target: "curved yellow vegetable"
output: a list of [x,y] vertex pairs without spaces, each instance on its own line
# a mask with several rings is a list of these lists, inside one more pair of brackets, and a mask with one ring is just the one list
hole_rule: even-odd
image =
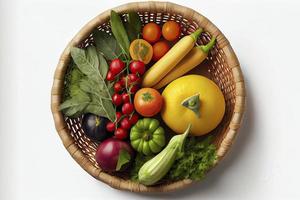
[[188,54],[189,51],[193,48],[196,41],[198,37],[201,33],[203,29],[200,28],[190,35],[184,37],[177,42],[171,49],[146,72],[143,78],[142,85],[142,87],[151,87],[155,85],[157,83],[169,72],[177,65],[184,56]]
[[156,84],[153,88],[158,89],[159,89],[163,87],[172,81],[181,76],[185,74],[197,66],[204,60],[205,60],[207,56],[210,49],[214,46],[215,42],[215,38],[213,37],[210,42],[206,45],[203,45],[195,47],[171,70],[167,75]]

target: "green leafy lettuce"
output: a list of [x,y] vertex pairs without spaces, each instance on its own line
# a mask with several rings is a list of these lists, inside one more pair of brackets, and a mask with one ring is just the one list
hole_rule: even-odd
[[[168,173],[164,178],[165,179],[173,181],[185,179],[200,180],[204,178],[206,173],[213,165],[216,158],[216,149],[215,145],[211,143],[213,138],[211,136],[201,140],[196,137],[188,137],[185,142],[183,150],[177,157],[175,162]],[[130,173],[131,180],[138,181],[138,173],[143,164],[152,158],[151,156],[146,156],[139,154],[135,157],[135,162],[132,169]]]

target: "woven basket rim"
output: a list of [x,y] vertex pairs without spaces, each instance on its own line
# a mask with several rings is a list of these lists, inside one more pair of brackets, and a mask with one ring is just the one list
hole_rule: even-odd
[[[77,33],[64,50],[60,58],[55,71],[53,84],[51,92],[51,109],[56,129],[61,139],[64,146],[76,162],[86,171],[91,175],[114,188],[136,192],[168,192],[184,188],[192,183],[194,181],[188,179],[175,182],[169,184],[149,187],[128,180],[124,180],[116,176],[112,176],[93,166],[90,160],[88,160],[75,143],[74,139],[71,136],[66,123],[62,114],[59,110],[59,105],[62,99],[64,83],[64,77],[70,58],[70,48],[79,44],[91,33],[94,28],[108,21],[111,9],[109,9],[95,17],[90,21]],[[148,10],[149,11],[176,13],[182,15],[184,18],[195,21],[201,27],[212,35],[216,37],[219,48],[222,49],[225,55],[228,66],[232,71],[236,89],[235,101],[236,101],[232,117],[223,139],[217,151],[217,159],[215,165],[226,155],[233,142],[241,123],[245,105],[245,88],[243,75],[240,66],[239,62],[229,42],[219,29],[210,21],[204,16],[190,8],[169,2],[148,1],[146,2],[134,2],[121,5],[112,9],[121,13],[127,12],[131,10],[138,11]]]

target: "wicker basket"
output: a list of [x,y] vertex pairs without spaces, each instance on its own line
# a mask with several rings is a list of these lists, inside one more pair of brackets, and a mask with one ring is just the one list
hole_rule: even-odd
[[[216,134],[216,138],[214,142],[217,147],[217,159],[216,164],[222,159],[230,147],[240,126],[245,104],[245,90],[243,77],[238,60],[233,50],[228,41],[218,28],[206,18],[192,9],[171,3],[165,2],[139,2],[122,5],[113,9],[120,13],[125,13],[131,10],[137,11],[139,14],[143,23],[154,21],[159,24],[169,20],[174,20],[180,23],[184,34],[191,33],[199,27],[203,28],[205,32],[198,41],[198,44],[207,43],[213,35],[217,38],[217,44],[211,52],[207,60],[191,73],[203,74],[213,80],[221,89],[225,97],[226,105],[226,112],[221,124],[210,134]],[[93,19],[83,27],[67,46],[61,56],[55,72],[53,85],[51,95],[51,107],[56,129],[66,149],[78,164],[91,175],[114,188],[136,192],[163,192],[175,190],[185,187],[193,182],[192,180],[185,180],[169,183],[165,183],[155,186],[149,187],[127,180],[123,177],[114,176],[102,171],[97,164],[94,157],[97,145],[85,137],[81,128],[80,119],[71,119],[65,118],[58,108],[62,100],[64,85],[64,77],[70,61],[70,47],[75,46],[88,46],[92,40],[91,32],[96,28],[102,29],[110,31],[110,26],[108,22],[110,15],[110,9]]]

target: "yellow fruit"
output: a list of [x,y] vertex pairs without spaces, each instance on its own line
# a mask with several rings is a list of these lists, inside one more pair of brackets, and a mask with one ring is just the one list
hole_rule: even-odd
[[135,40],[131,42],[129,50],[131,58],[134,60],[139,60],[147,64],[151,61],[153,54],[153,50],[151,44],[146,41],[147,40],[139,39],[135,39]]
[[191,134],[197,136],[206,134],[213,130],[221,121],[225,112],[225,101],[222,92],[214,82],[203,76],[197,75],[188,75],[177,79],[170,83],[164,90],[162,94],[164,101],[164,105],[161,114],[163,120],[175,133],[183,133],[190,122],[192,125]]
[[185,57],[194,46],[198,38],[202,31],[201,27],[199,29],[195,31],[195,32],[180,39],[170,50],[151,67],[147,70],[143,77],[142,83],[142,87],[152,87],[156,84],[165,76]]

